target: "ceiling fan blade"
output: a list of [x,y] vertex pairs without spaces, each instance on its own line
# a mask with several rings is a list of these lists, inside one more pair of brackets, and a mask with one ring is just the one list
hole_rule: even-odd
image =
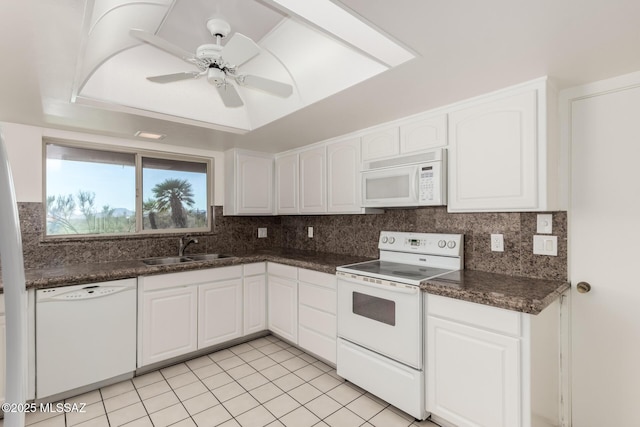
[[202,74],[194,71],[195,72],[184,72],[157,76],[147,77],[147,80],[157,83],[168,83],[182,80],[193,79],[197,78]]
[[216,88],[223,102],[226,107],[240,107],[244,105],[244,104],[238,93],[236,89],[233,85],[226,83],[216,85]]
[[221,57],[231,66],[236,67],[241,65],[260,53],[260,47],[251,39],[239,33],[235,33],[225,45],[220,54]]
[[242,75],[237,77],[237,80],[239,84],[264,91],[274,95],[286,98],[292,94],[293,90],[292,85],[261,77],[252,75]]
[[153,34],[137,29],[130,29],[130,35],[155,47],[165,51],[188,62],[192,63],[196,59],[194,54],[183,49]]

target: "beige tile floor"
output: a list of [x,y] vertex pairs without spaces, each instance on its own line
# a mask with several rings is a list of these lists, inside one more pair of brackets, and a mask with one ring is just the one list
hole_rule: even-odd
[[163,427],[167,426],[186,427],[240,426],[245,427],[279,426],[294,427],[328,426],[335,427],[365,426],[386,427],[438,427],[429,421],[416,422],[412,417],[339,377],[333,368],[273,336],[268,336],[156,371],[66,400],[65,403],[86,403],[85,413],[35,413],[26,415],[26,424],[32,427]]

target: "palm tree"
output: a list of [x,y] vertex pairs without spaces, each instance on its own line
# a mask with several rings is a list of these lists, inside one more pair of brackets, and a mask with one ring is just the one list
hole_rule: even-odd
[[165,211],[170,209],[172,221],[176,228],[187,228],[187,219],[184,204],[190,207],[196,203],[193,199],[194,195],[191,184],[187,180],[173,179],[169,178],[153,187],[152,191],[155,195],[158,211]]
[[157,201],[151,198],[150,198],[143,202],[143,213],[147,213],[150,224],[151,229],[157,229],[156,216],[156,210],[158,209],[157,205]]

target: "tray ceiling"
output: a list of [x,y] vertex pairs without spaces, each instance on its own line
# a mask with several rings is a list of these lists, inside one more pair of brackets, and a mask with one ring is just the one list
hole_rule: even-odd
[[[100,0],[88,3],[84,26],[85,37],[74,88],[74,102],[112,110],[238,133],[248,132],[321,100],[392,68],[391,61],[398,65],[413,58],[413,54],[362,22],[353,20],[354,16],[326,0],[314,0],[306,4],[316,3],[316,7],[298,11],[304,14],[305,18],[293,13],[275,1],[271,4],[250,0],[240,2],[233,0],[198,1],[190,0],[162,0],[148,1]],[[224,39],[229,40],[234,32],[242,33],[257,42],[261,49],[260,54],[239,67],[241,74],[252,74],[292,85],[294,89],[291,97],[283,98],[254,89],[235,85],[244,103],[243,107],[233,108],[226,107],[215,89],[205,77],[162,84],[151,82],[145,77],[197,70],[194,66],[162,50],[133,38],[129,33],[130,29],[140,29],[157,36],[189,52],[195,52],[199,45],[216,42],[205,26],[208,18],[222,18],[232,26],[232,33]],[[376,45],[388,45],[387,50],[397,49],[393,57],[378,57],[355,46],[367,31],[380,38]],[[323,29],[321,25],[339,23],[341,18],[348,20],[339,28]],[[339,15],[324,22],[333,12]],[[324,4],[333,10],[324,10]]]

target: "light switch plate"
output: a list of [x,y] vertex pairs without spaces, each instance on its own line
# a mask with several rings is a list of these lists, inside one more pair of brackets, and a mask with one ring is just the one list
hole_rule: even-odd
[[308,229],[308,236],[309,238],[313,238],[314,236],[314,231],[312,226],[309,226]]
[[258,228],[258,238],[267,238],[267,229],[266,227],[264,228]]
[[504,243],[503,234],[491,234],[491,250],[497,252],[504,252]]
[[552,214],[537,214],[537,234],[552,234]]
[[557,256],[557,236],[539,235],[533,235],[533,254],[540,255]]

